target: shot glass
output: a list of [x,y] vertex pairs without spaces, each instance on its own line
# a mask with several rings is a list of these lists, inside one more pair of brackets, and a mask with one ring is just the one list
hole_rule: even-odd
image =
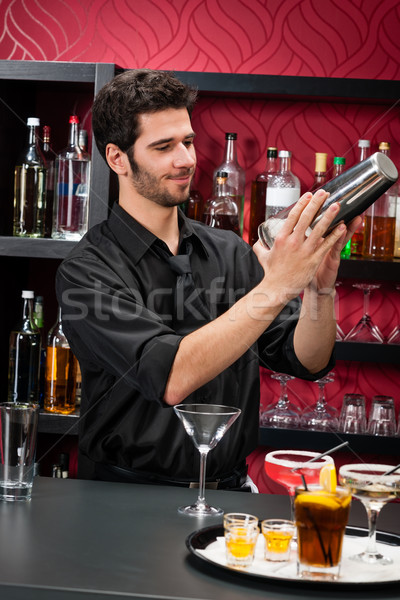
[[227,565],[238,568],[247,568],[253,563],[254,559],[256,545],[259,534],[259,528],[252,525],[245,526],[235,523],[225,526],[225,537],[226,557]]
[[39,414],[39,406],[34,404],[12,403],[1,403],[0,408],[0,499],[7,501],[29,501],[31,497],[34,473],[38,418]]
[[264,556],[266,560],[275,561],[288,561],[290,557],[291,543],[295,530],[295,525],[293,521],[281,519],[268,519],[261,522],[261,530],[265,540],[265,551]]
[[345,530],[349,516],[351,501],[351,493],[347,489],[339,487],[333,492],[329,492],[319,486],[310,485],[307,490],[297,487],[294,502],[297,531],[298,557],[297,568],[299,577],[320,581],[336,581],[339,576],[343,541]]
[[258,528],[258,517],[250,514],[244,513],[226,513],[223,518],[224,530],[228,529],[230,526],[235,525],[246,528],[246,529],[251,527]]
[[365,401],[365,396],[359,394],[346,394],[343,400],[339,422],[339,431],[346,433],[359,434],[365,434],[367,427]]
[[370,412],[368,424],[368,433],[372,435],[381,436],[394,436],[396,432],[396,421],[394,401],[391,396],[377,395],[373,397]]

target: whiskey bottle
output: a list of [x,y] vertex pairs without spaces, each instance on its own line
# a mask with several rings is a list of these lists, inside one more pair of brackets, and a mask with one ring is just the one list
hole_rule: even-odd
[[229,230],[233,231],[240,236],[239,213],[237,205],[233,198],[227,193],[227,185],[228,173],[224,171],[218,171],[216,178],[216,186],[214,194],[206,203],[203,213],[203,222],[212,227]]
[[265,220],[266,210],[266,201],[267,183],[272,174],[277,171],[277,159],[278,153],[276,147],[267,147],[267,157],[265,169],[264,171],[257,175],[256,179],[252,182],[251,193],[250,212],[249,235],[249,244],[254,245],[258,239],[258,226]]
[[232,197],[237,206],[240,226],[240,234],[243,234],[243,220],[244,208],[245,186],[245,171],[238,162],[237,153],[237,133],[225,133],[225,144],[223,160],[221,164],[213,171],[213,194],[215,195],[217,191],[217,182],[218,172],[223,172],[227,173],[226,194]]

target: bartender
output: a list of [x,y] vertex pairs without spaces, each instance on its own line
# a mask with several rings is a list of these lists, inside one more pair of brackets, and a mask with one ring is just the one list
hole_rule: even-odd
[[180,403],[212,403],[241,407],[242,414],[210,455],[207,468],[208,482],[221,489],[248,489],[246,458],[258,444],[259,414],[259,365],[309,380],[316,380],[332,369],[336,326],[334,314],[334,286],[342,249],[359,224],[357,220],[347,227],[341,223],[326,238],[322,236],[340,208],[334,203],[308,237],[304,234],[327,195],[322,191],[304,194],[291,212],[271,251],[257,244],[252,248],[233,232],[212,228],[187,218],[178,206],[187,201],[196,166],[195,135],[190,119],[197,93],[170,73],[141,69],[120,73],[99,92],[93,104],[92,126],[98,149],[118,178],[119,194],[108,219],[90,230],[59,267],[56,281],[57,297],[62,309],[64,330],[82,371],[82,397],[79,442],[80,452],[92,461],[94,478],[105,480],[189,486],[199,478],[198,453],[171,407]]

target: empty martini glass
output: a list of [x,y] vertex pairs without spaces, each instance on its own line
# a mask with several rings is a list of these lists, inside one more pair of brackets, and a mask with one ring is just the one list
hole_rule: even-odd
[[295,378],[294,377],[283,373],[274,373],[270,376],[280,382],[280,395],[278,401],[271,405],[267,406],[266,410],[261,415],[261,425],[266,427],[277,428],[297,428],[300,422],[299,409],[294,404],[289,401],[287,389],[287,382]]
[[386,503],[400,497],[400,473],[384,474],[397,468],[395,467],[383,464],[348,464],[340,467],[339,474],[339,480],[341,485],[350,489],[351,494],[362,502],[367,512],[369,529],[367,546],[365,550],[359,554],[349,557],[353,560],[359,561],[373,565],[374,564],[387,565],[393,563],[392,559],[381,554],[378,550],[376,544],[376,528],[379,512]]
[[199,450],[200,456],[200,468],[199,491],[197,500],[195,504],[178,508],[178,512],[192,516],[221,516],[224,510],[208,505],[205,499],[205,489],[206,463],[208,452],[214,448],[241,413],[239,408],[221,405],[201,404],[181,404],[173,407],[175,412],[182,422],[187,434],[191,437],[195,447]]
[[384,343],[384,338],[378,326],[373,322],[369,312],[369,304],[371,292],[372,290],[380,288],[380,284],[357,283],[352,286],[363,290],[363,316],[359,321],[344,338],[344,341],[371,343]]

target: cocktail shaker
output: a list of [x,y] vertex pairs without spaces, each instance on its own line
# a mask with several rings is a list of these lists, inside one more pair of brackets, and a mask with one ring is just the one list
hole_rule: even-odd
[[[340,206],[340,210],[325,233],[325,237],[340,223],[348,223],[357,216],[361,214],[370,206],[390,187],[398,180],[397,168],[388,156],[380,152],[377,152],[320,187],[330,194],[316,216],[307,233],[311,233],[311,229],[318,223],[329,206],[336,201]],[[270,217],[258,227],[259,239],[264,246],[271,248],[289,212],[293,208],[294,204],[289,207]]]

